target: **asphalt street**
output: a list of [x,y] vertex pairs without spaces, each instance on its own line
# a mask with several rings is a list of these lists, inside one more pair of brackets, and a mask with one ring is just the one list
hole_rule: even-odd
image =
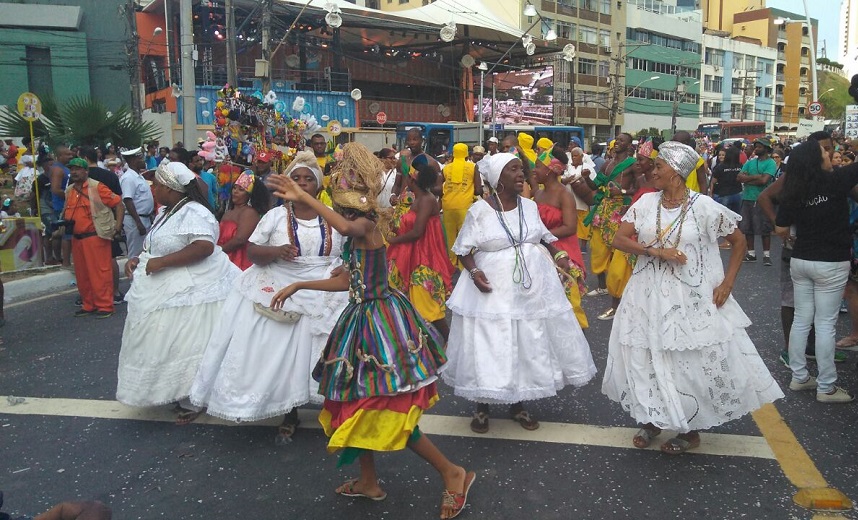
[[[276,420],[237,426],[208,418],[187,426],[174,426],[169,408],[136,411],[115,403],[116,372],[125,308],[109,319],[73,318],[75,293],[66,292],[12,305],[6,310],[7,324],[0,332],[0,488],[6,495],[5,513],[32,516],[65,499],[97,499],[109,504],[116,519],[292,519],[342,518],[437,519],[443,485],[430,466],[408,451],[380,455],[376,460],[388,499],[382,502],[338,497],[333,491],[341,482],[357,474],[358,466],[338,468],[336,455],[328,454],[312,408],[301,411],[303,422],[291,444],[277,447],[274,442]],[[453,396],[451,388],[440,385],[442,399],[424,418],[423,429],[448,456],[478,475],[461,518],[516,519],[626,518],[809,519],[815,514],[792,502],[803,475],[816,468],[829,485],[858,500],[855,426],[858,422],[858,404],[828,405],[815,402],[813,392],[796,393],[788,391],[789,372],[777,359],[783,346],[779,309],[779,261],[767,268],[760,261],[743,266],[734,295],[753,321],[748,333],[787,397],[774,406],[799,443],[785,450],[792,454],[807,453],[810,462],[791,469],[791,457],[776,456],[780,439],[767,438],[750,415],[702,434],[702,449],[677,457],[631,447],[634,422],[600,392],[611,323],[595,319],[609,304],[608,296],[584,298],[591,326],[587,334],[600,375],[580,390],[564,389],[558,397],[530,403],[528,407],[544,426],[530,433],[506,419],[506,409],[493,407],[490,434],[477,437],[467,428],[474,404]],[[838,366],[839,385],[858,392],[857,353],[850,353],[848,362]],[[839,337],[847,332],[850,321],[844,313],[839,321]],[[852,510],[841,517],[858,518]]]

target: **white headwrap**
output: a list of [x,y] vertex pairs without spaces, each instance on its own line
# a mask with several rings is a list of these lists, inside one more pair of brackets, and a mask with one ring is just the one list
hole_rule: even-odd
[[174,191],[186,194],[188,185],[195,180],[196,176],[187,166],[179,162],[162,162],[155,171],[155,180],[159,183]]
[[508,153],[496,153],[498,154],[485,156],[478,164],[479,171],[484,180],[494,189],[497,188],[501,173],[504,167],[512,160],[517,159],[516,155]]
[[695,168],[700,157],[694,149],[687,145],[674,141],[663,142],[659,147],[657,158],[664,160],[678,175],[684,179],[688,177]]
[[293,171],[298,168],[309,168],[316,178],[318,187],[321,189],[323,184],[323,173],[313,152],[306,150],[304,151],[298,152],[293,160],[287,168],[285,175],[290,176]]
[[32,155],[27,154],[22,156],[20,162],[23,163],[28,163],[33,164],[34,160]]

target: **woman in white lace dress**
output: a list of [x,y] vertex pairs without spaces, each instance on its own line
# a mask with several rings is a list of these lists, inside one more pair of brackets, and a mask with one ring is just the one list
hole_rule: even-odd
[[[272,296],[281,288],[296,282],[329,278],[332,270],[341,263],[342,236],[308,206],[295,201],[270,210],[262,219],[249,239],[248,256],[254,264],[240,275],[224,306],[220,320],[210,340],[191,392],[191,403],[207,408],[207,414],[234,421],[253,421],[286,414],[276,439],[278,443],[290,440],[298,424],[297,407],[312,401],[320,404],[323,399],[317,395],[318,385],[312,378],[311,373],[339,316],[347,303],[348,293],[341,292],[302,291],[286,301],[281,312],[270,309]],[[304,191],[316,197],[322,185],[322,173],[312,152],[300,152],[286,172]],[[259,184],[252,189],[267,189]]]
[[117,400],[130,406],[151,406],[179,402],[179,424],[193,419],[198,413],[186,400],[210,335],[220,317],[221,307],[239,270],[217,246],[218,224],[197,184],[195,176],[183,163],[171,162],[159,166],[155,174],[154,196],[162,207],[144,241],[143,253],[137,258],[128,259],[126,275],[133,280],[126,297],[128,309],[119,357]]
[[512,154],[500,153],[481,160],[479,167],[491,190],[490,198],[475,202],[468,211],[461,232],[452,248],[471,277],[459,280],[447,304],[453,315],[447,350],[448,364],[441,377],[454,388],[455,394],[479,403],[470,427],[476,433],[488,432],[489,403],[511,403],[510,416],[527,430],[539,428],[539,423],[523,407],[522,402],[553,396],[566,385],[582,386],[592,379],[596,372],[589,347],[555,268],[555,261],[565,272],[569,270],[568,255],[551,244],[557,240],[544,226],[535,203],[519,195],[525,186],[521,161]]
[[[783,396],[745,331],[751,322],[730,294],[746,250],[745,238],[737,228],[740,216],[706,196],[686,189],[684,180],[694,169],[699,155],[691,148],[675,141],[660,145],[652,183],[659,192],[644,194],[626,213],[613,243],[614,248],[639,256],[613,323],[602,391],[644,426],[633,437],[634,446],[645,449],[664,428],[679,433],[660,446],[666,454],[679,454],[700,445],[699,431],[733,420]],[[719,236],[731,243],[731,256],[725,273],[718,247]]]

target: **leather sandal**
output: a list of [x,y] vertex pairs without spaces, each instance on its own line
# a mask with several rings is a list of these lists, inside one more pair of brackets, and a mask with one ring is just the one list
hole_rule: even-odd
[[487,433],[489,429],[489,414],[482,412],[477,412],[473,414],[473,418],[470,424],[470,428],[474,433],[483,434]]
[[531,431],[538,429],[540,426],[539,422],[530,415],[527,411],[523,409],[512,415],[512,420],[517,422],[525,429]]
[[642,449],[646,448],[650,446],[654,438],[658,436],[663,431],[659,428],[651,427],[644,427],[640,428],[633,438],[632,442],[635,447]]

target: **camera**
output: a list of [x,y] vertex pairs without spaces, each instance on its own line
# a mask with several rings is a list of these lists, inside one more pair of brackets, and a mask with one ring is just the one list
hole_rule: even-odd
[[51,224],[51,228],[52,232],[56,232],[61,228],[65,228],[65,233],[69,234],[73,233],[75,221],[70,219],[61,219],[56,221]]

